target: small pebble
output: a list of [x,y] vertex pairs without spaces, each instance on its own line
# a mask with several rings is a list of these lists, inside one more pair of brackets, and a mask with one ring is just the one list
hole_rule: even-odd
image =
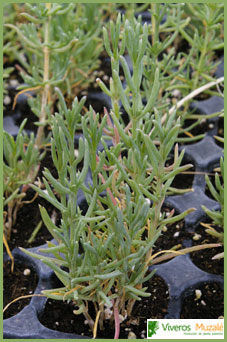
[[178,225],[177,223],[176,228],[179,229],[180,227],[179,223]]
[[214,124],[212,123],[210,123],[209,126],[210,129],[214,128]]
[[75,157],[77,158],[79,154],[79,153],[77,149],[75,149],[74,152]]
[[201,237],[201,235],[196,233],[193,237],[194,242],[195,241],[198,241]]
[[55,322],[56,326],[59,326],[59,322]]
[[164,226],[162,230],[164,232],[166,232],[168,230],[166,226]]
[[30,269],[25,269],[23,273],[25,276],[26,276],[30,275],[31,271]]
[[195,291],[196,300],[198,300],[202,295],[202,294],[201,290],[197,289]]
[[144,200],[150,205],[151,204],[151,200],[147,198]]
[[120,75],[120,80],[124,81],[122,80],[124,80],[124,76],[122,75]]
[[130,331],[132,332],[129,332],[128,337],[128,339],[136,339],[137,337],[134,332]]
[[10,85],[13,87],[17,87],[19,84],[18,80],[14,79],[13,79],[9,81]]
[[180,232],[175,232],[173,236],[174,237],[179,237]]
[[177,89],[175,89],[172,93],[173,96],[176,97],[180,97],[181,96],[181,92]]
[[108,320],[112,317],[113,311],[108,308],[107,307],[104,311],[106,321],[107,320]]
[[9,105],[11,103],[11,99],[7,94],[4,98],[4,102],[3,100],[4,104],[5,105]]
[[119,320],[121,324],[125,319],[125,317],[123,317],[120,313],[119,316]]
[[203,306],[206,306],[206,304],[204,300],[202,300],[201,303]]
[[109,76],[108,75],[104,75],[102,79],[104,80],[102,81],[108,81],[109,80]]

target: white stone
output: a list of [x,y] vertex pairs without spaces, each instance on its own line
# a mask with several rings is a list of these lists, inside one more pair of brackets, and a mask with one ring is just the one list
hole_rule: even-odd
[[196,300],[198,300],[202,295],[202,294],[201,290],[197,289],[195,291]]
[[29,269],[25,269],[23,273],[26,277],[27,276],[31,274],[31,270]]
[[105,319],[108,320],[112,317],[113,311],[108,308],[107,307],[104,311]]
[[196,241],[198,241],[201,237],[201,235],[196,233],[195,234],[193,237],[193,240]]
[[136,339],[137,337],[134,332],[130,331],[128,335],[128,339]]
[[3,103],[4,101],[4,105],[9,105],[11,103],[11,99],[7,94],[4,98]]
[[108,75],[104,75],[103,78],[104,81],[108,81],[109,80],[109,76]]
[[13,79],[9,81],[10,85],[13,87],[17,87],[19,84],[18,80],[14,79]]

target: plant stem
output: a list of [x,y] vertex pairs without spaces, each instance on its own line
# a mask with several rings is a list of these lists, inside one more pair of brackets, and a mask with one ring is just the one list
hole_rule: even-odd
[[115,334],[114,339],[119,339],[120,329],[119,313],[118,308],[119,299],[118,298],[114,304],[114,311],[115,327]]
[[6,249],[7,253],[10,258],[12,262],[11,265],[11,271],[13,274],[14,268],[14,258],[12,254],[8,245],[7,239],[6,238],[4,232],[3,233],[3,242]]
[[201,67],[204,60],[204,58],[207,52],[208,36],[207,26],[205,24],[205,33],[204,42],[200,56],[198,65],[197,67],[195,76],[193,85],[193,89],[196,89],[201,71]]
[[127,316],[129,317],[130,316],[133,309],[133,307],[136,301],[135,299],[129,299],[127,306]]
[[[45,28],[43,49],[44,59],[44,70],[43,81],[45,84],[44,89],[42,94],[41,105],[41,110],[39,122],[41,124],[38,128],[35,144],[36,148],[40,148],[42,141],[44,130],[44,124],[46,120],[46,107],[48,103],[50,86],[48,83],[49,79],[49,67],[50,55],[48,46],[49,42],[49,35],[51,19],[50,15],[45,23]],[[49,11],[51,8],[51,3],[46,3],[46,7]]]
[[158,29],[157,31],[158,26],[156,20],[157,9],[156,6],[157,6],[156,3],[152,3],[151,5],[152,15],[152,45],[155,45],[156,41],[157,43],[158,33]]

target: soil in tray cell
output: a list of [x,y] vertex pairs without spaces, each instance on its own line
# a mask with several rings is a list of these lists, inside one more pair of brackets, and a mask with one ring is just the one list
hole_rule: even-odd
[[[134,307],[131,317],[126,319],[121,323],[120,338],[138,338],[136,339],[146,338],[147,323],[147,319],[154,318],[164,318],[167,313],[168,300],[169,298],[168,288],[165,282],[159,276],[153,276],[150,282],[145,283],[144,286],[148,286],[147,292],[151,293],[150,297],[143,298],[141,302],[137,302]],[[83,324],[85,319],[83,315],[74,315],[73,311],[77,307],[72,303],[68,304],[63,302],[49,299],[46,304],[44,312],[41,317],[39,317],[41,323],[51,329],[92,337],[92,333],[87,324]],[[98,329],[97,338],[114,338],[114,325],[110,323],[110,320],[105,320],[104,325],[104,330]],[[90,313],[92,317],[95,317],[95,313],[91,304],[91,309]]]
[[[38,281],[38,277],[34,270],[28,265],[15,262],[13,274],[11,271],[11,261],[7,261],[9,262],[4,263],[3,288],[3,304],[4,308],[9,303],[15,299],[22,296],[33,294],[36,288]],[[29,304],[31,298],[26,298],[17,301],[9,306],[4,313],[3,319],[7,319],[15,315],[21,311],[25,306]]]
[[224,293],[219,284],[217,283],[205,283],[197,287],[196,287],[192,294],[185,298],[183,302],[180,318],[189,319],[212,319],[223,318],[224,314]]

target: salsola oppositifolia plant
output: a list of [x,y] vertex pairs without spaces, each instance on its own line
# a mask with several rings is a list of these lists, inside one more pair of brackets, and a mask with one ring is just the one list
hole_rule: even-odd
[[[53,132],[51,147],[53,161],[58,173],[58,179],[54,178],[47,168],[44,173],[45,192],[36,186],[32,186],[40,195],[51,203],[60,211],[61,221],[59,227],[53,223],[44,207],[39,207],[44,222],[54,239],[37,254],[24,250],[28,254],[41,260],[53,270],[62,283],[62,288],[42,291],[47,297],[59,300],[73,301],[77,307],[73,314],[84,314],[95,338],[98,328],[103,329],[104,319],[108,316],[115,325],[115,338],[119,338],[120,322],[130,316],[135,302],[151,295],[143,284],[152,277],[155,271],[149,273],[149,266],[183,253],[207,246],[182,249],[181,251],[169,250],[153,254],[153,247],[166,224],[175,222],[185,217],[193,208],[175,216],[173,210],[167,218],[162,211],[163,203],[172,181],[177,174],[189,168],[191,165],[180,166],[185,151],[178,153],[178,146],[175,142],[180,126],[175,120],[175,113],[168,115],[162,124],[160,112],[153,107],[159,92],[159,70],[157,66],[151,94],[144,105],[140,90],[142,78],[144,54],[148,38],[147,26],[128,21],[124,21],[124,30],[120,33],[121,19],[119,15],[116,25],[110,24],[112,47],[107,42],[108,53],[112,55],[112,73],[113,77],[110,81],[110,90],[98,79],[99,84],[112,99],[112,109],[109,114],[106,110],[103,117],[95,113],[91,106],[85,116],[81,117],[81,111],[86,98],[75,99],[72,105],[72,109],[68,109],[61,93],[57,88],[60,105],[59,112],[50,118]],[[82,122],[84,138],[80,138],[77,158],[75,157],[74,138],[78,126]],[[133,64],[132,76],[122,55],[126,48],[131,53]],[[82,190],[88,204],[86,214],[79,208],[78,193]],[[128,115],[130,120],[126,128],[122,121],[119,99]],[[119,65],[121,61],[127,85],[123,87],[119,75]],[[166,167],[166,160],[171,150],[175,157],[172,165]],[[90,301],[94,304],[96,315],[92,318],[89,310]],[[88,172],[91,172],[92,181],[86,185],[85,180]],[[122,46],[118,47],[118,34],[122,35]],[[83,160],[83,169],[78,167]],[[107,33],[104,28],[104,41]]]

